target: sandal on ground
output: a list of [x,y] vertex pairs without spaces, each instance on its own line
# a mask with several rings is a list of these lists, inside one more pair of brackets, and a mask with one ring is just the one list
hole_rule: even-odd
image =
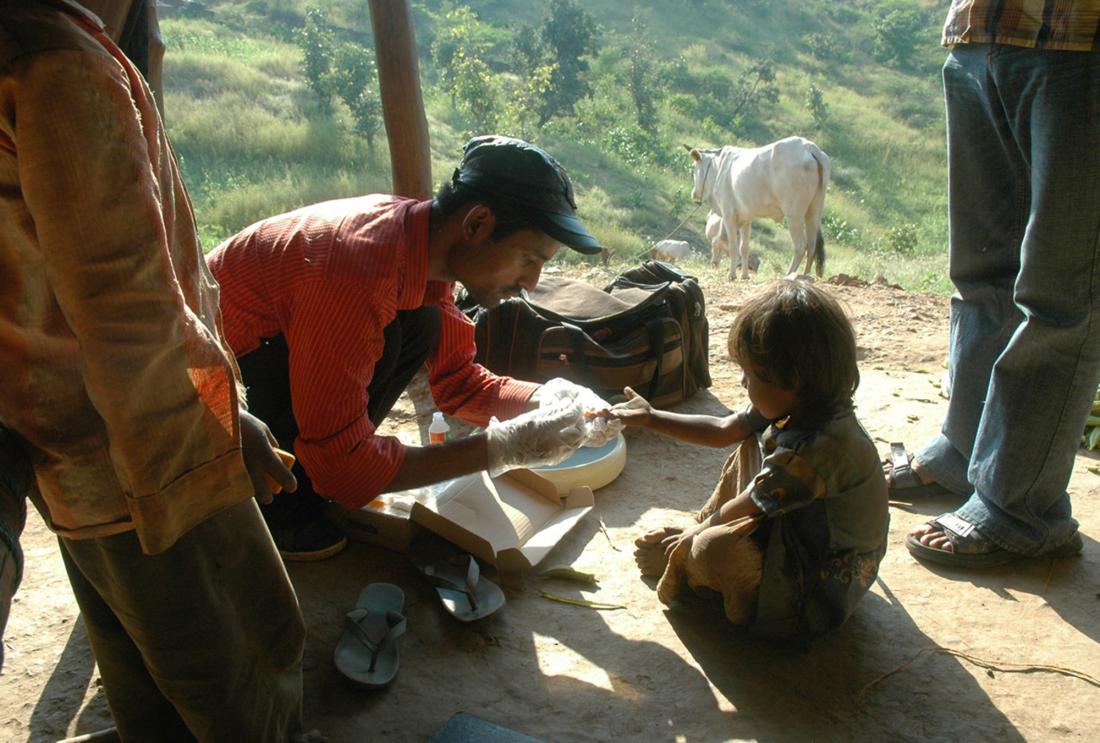
[[952,546],[952,551],[923,544],[914,532],[906,536],[906,545],[911,554],[917,559],[946,566],[971,569],[993,567],[1008,564],[1024,556],[1000,548],[981,534],[974,525],[954,513],[947,513],[930,521],[926,525],[942,531]]
[[397,674],[399,663],[397,639],[406,632],[405,597],[400,587],[387,583],[372,583],[361,591],[355,608],[346,615],[344,631],[334,652],[334,662],[338,670],[351,681],[367,687],[376,688],[389,684]]
[[[979,532],[976,526],[955,513],[946,513],[925,524],[942,532],[953,547],[953,552],[923,544],[915,533],[906,536],[906,545],[911,554],[917,559],[945,566],[966,569],[981,569],[1009,564],[1027,557],[1001,548]],[[1079,532],[1074,532],[1071,538],[1063,545],[1037,556],[1056,558],[1078,554],[1084,546]]]
[[498,585],[481,576],[477,560],[471,555],[461,555],[448,560],[440,560],[433,563],[414,563],[418,569],[434,586],[446,611],[459,621],[470,622],[484,618],[496,612],[505,604],[505,595]]
[[902,500],[927,499],[943,497],[962,497],[961,495],[950,490],[937,482],[924,483],[912,467],[913,454],[908,453],[903,443],[892,442],[890,458],[884,462],[884,470],[888,480],[888,491],[890,500]]

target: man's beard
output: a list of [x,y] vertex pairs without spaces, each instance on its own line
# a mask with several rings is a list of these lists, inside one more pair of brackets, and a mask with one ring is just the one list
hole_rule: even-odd
[[503,289],[493,290],[477,290],[466,287],[468,294],[481,306],[487,308],[492,308],[497,306],[509,296],[526,298],[526,292],[522,287],[516,286],[511,286]]

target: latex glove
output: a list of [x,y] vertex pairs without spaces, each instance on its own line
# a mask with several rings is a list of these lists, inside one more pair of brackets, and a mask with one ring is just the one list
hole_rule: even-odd
[[590,389],[563,378],[553,378],[542,385],[540,389],[540,406],[556,405],[563,402],[580,404],[584,413],[583,430],[584,437],[580,446],[595,447],[602,446],[619,435],[624,425],[619,421],[595,415],[610,408],[610,404]]
[[487,433],[489,474],[494,477],[510,469],[556,464],[567,458],[583,441],[583,415],[580,403],[559,403],[555,405],[547,405],[502,422],[491,421]]

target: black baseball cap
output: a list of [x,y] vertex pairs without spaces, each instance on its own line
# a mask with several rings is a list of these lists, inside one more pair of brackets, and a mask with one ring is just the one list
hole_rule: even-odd
[[464,147],[464,158],[452,176],[452,184],[469,187],[526,212],[537,226],[548,235],[571,248],[585,254],[598,254],[602,249],[595,237],[588,231],[576,215],[576,205],[570,180],[559,164],[544,150],[523,140],[497,135],[486,135],[472,138]]

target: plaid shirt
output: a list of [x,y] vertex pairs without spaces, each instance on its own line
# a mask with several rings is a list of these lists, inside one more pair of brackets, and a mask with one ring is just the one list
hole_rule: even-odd
[[953,0],[944,28],[942,42],[944,46],[991,43],[1042,49],[1077,51],[1100,51],[1100,0]]

